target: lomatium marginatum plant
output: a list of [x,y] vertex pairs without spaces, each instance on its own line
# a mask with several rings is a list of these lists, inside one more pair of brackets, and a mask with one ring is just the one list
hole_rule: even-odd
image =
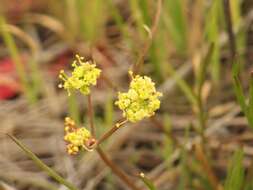
[[[123,113],[122,114],[124,118],[121,122],[116,123],[110,130],[97,139],[95,138],[93,122],[90,123],[91,131],[84,127],[77,127],[74,121],[68,117],[65,118],[65,134],[64,139],[67,143],[67,153],[73,155],[77,154],[81,150],[97,150],[97,151],[101,158],[112,170],[117,176],[121,179],[132,189],[140,189],[135,185],[134,185],[127,175],[109,159],[99,146],[103,141],[110,137],[113,133],[127,122],[135,123],[145,118],[148,118],[154,115],[156,110],[158,110],[160,106],[160,102],[159,98],[162,94],[156,91],[155,84],[150,77],[146,76],[134,75],[132,71],[129,71],[131,81],[127,92],[118,92],[118,98],[115,103]],[[72,63],[73,69],[71,76],[67,76],[64,71],[60,71],[59,78],[64,82],[59,85],[60,88],[64,88],[70,96],[71,91],[76,90],[83,94],[88,96],[89,102],[88,110],[92,113],[91,101],[91,97],[90,95],[92,86],[96,85],[98,79],[101,73],[101,70],[97,68],[95,63],[91,62],[83,62],[84,58],[76,55],[76,60]],[[93,121],[91,117],[89,121]]]
[[[64,123],[64,129],[65,133],[64,138],[66,144],[67,153],[71,155],[76,155],[81,151],[91,151],[95,150],[98,154],[103,162],[111,169],[113,173],[117,176],[132,190],[141,190],[142,188],[137,186],[122,169],[115,164],[100,147],[100,144],[112,136],[112,134],[122,127],[127,122],[135,123],[143,119],[148,118],[154,115],[156,110],[158,110],[160,106],[160,102],[159,98],[162,94],[156,91],[155,84],[150,77],[146,76],[134,75],[132,71],[129,71],[131,81],[127,92],[118,92],[118,98],[115,102],[115,104],[122,112],[123,119],[118,122],[110,129],[98,138],[96,138],[95,129],[93,122],[93,109],[91,97],[91,87],[97,85],[97,79],[101,76],[101,71],[94,62],[85,62],[83,57],[76,55],[76,60],[74,60],[72,64],[73,70],[71,75],[67,75],[62,69],[58,77],[62,80],[58,87],[67,90],[69,96],[74,91],[78,91],[87,97],[88,103],[88,115],[90,123],[89,127],[79,127],[74,120],[69,117],[66,117]],[[47,172],[49,176],[50,176],[71,190],[78,190],[75,186],[63,178],[52,169],[45,164],[33,153],[17,139],[13,136],[9,135],[16,144],[21,147],[32,160],[42,169]],[[142,172],[140,179],[146,184],[151,184]]]

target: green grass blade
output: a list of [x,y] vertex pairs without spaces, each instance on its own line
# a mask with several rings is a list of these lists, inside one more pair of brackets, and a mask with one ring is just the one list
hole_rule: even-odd
[[8,31],[6,27],[6,22],[3,16],[1,14],[0,17],[0,32],[2,33],[3,39],[9,51],[15,65],[16,70],[22,86],[24,90],[24,93],[30,103],[35,103],[37,99],[36,95],[34,95],[33,90],[29,84],[27,75],[26,73],[23,65],[20,58],[19,53],[13,38],[11,34]]
[[192,89],[186,82],[186,81],[181,78],[170,64],[168,67],[168,71],[172,76],[175,80],[177,84],[181,90],[185,95],[188,100],[192,105],[197,106],[197,98]]
[[251,72],[250,84],[249,91],[249,97],[248,112],[248,116],[247,114],[248,118],[248,121],[250,125],[250,127],[252,127],[253,129],[253,77]]
[[212,65],[211,66],[211,74],[214,81],[214,82],[218,83],[220,76],[220,53],[219,34],[220,16],[221,6],[221,2],[218,0],[214,0],[210,8],[207,13],[207,15],[205,19],[205,29],[204,27],[205,32],[205,36],[208,42],[214,44],[214,48],[211,60]]
[[237,100],[241,107],[242,111],[246,114],[247,112],[247,107],[246,100],[241,83],[238,77],[236,76],[234,76],[234,89]]
[[163,54],[163,50],[166,49],[162,47],[164,47],[164,43],[158,38],[156,38],[153,42],[149,50],[149,54],[151,63],[152,63],[155,76],[157,80],[158,81],[162,81],[162,70]]
[[67,181],[54,171],[54,170],[49,167],[44,163],[31,151],[20,141],[15,137],[13,135],[7,134],[26,154],[28,157],[32,159],[37,166],[46,172],[49,176],[53,178],[61,184],[62,184],[68,188],[70,190],[77,190],[77,189],[74,185]]
[[224,190],[240,190],[242,187],[244,179],[244,175],[243,160],[243,151],[244,150],[240,149],[235,152],[233,157],[229,165],[227,177],[225,183]]
[[130,6],[132,14],[133,17],[136,23],[137,29],[140,36],[142,39],[145,35],[145,30],[143,28],[144,25],[146,24],[143,18],[142,12],[140,6],[139,1],[134,0],[130,0]]
[[246,98],[243,91],[243,88],[240,81],[239,77],[240,67],[239,62],[240,61],[236,60],[235,61],[233,64],[232,72],[233,76],[233,85],[235,93],[238,103],[239,103],[242,110],[247,117],[247,109]]
[[98,39],[103,35],[104,29],[105,20],[107,16],[106,13],[107,13],[106,9],[108,8],[107,5],[106,1],[96,0],[89,1],[85,0],[76,0],[78,1],[73,1],[77,3],[76,4],[75,10],[77,11],[77,16],[79,20],[79,24],[80,34],[84,40],[88,41],[92,45],[97,42]]
[[239,76],[239,72],[240,66],[239,68],[238,60],[233,66],[233,77],[234,89],[237,100],[241,108],[247,119],[250,126],[251,127],[253,128],[253,80],[252,75],[250,80],[249,95],[249,103],[247,104],[246,98],[243,91],[243,88],[240,81]]
[[149,11],[150,10],[149,7],[149,2],[151,1],[145,0],[139,0],[139,5],[141,6],[139,6],[141,11],[144,22],[146,25],[150,26],[152,21],[150,16]]
[[117,25],[121,31],[123,35],[123,38],[128,41],[129,41],[129,32],[127,28],[127,26],[124,22],[124,20],[120,13],[120,9],[119,11],[118,9],[114,4],[113,0],[108,0],[107,2],[106,0],[108,8]]
[[31,74],[32,82],[33,92],[36,97],[38,97],[39,96],[41,91],[42,91],[43,83],[42,76],[40,71],[39,66],[35,59],[35,57],[31,57],[29,61],[28,60],[28,64],[31,69]]
[[209,64],[211,61],[214,50],[214,43],[211,43],[209,47],[206,55],[201,63],[198,73],[197,78],[197,82],[198,94],[201,94],[202,87],[205,81],[205,80],[207,73]]
[[164,22],[171,37],[178,51],[183,54],[186,50],[187,44],[187,24],[185,15],[183,11],[183,5],[184,1],[178,0],[168,0],[164,1],[164,8],[163,10],[164,14],[163,16]]
[[144,173],[140,173],[139,177],[140,175],[140,178],[149,190],[157,190],[155,186],[151,180],[146,177]]

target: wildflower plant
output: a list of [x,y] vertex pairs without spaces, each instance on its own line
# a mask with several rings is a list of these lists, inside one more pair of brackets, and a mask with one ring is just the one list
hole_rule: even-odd
[[128,92],[118,92],[118,98],[115,103],[123,113],[124,120],[116,123],[111,129],[103,134],[99,139],[95,140],[95,132],[93,123],[91,95],[90,94],[90,88],[92,85],[96,85],[98,77],[100,76],[101,70],[97,68],[95,64],[90,62],[84,62],[82,57],[76,55],[76,59],[72,65],[74,69],[70,77],[67,76],[64,71],[60,71],[59,77],[63,80],[63,84],[58,85],[68,91],[68,96],[74,90],[80,91],[84,95],[88,95],[88,110],[90,121],[90,126],[91,132],[84,127],[78,128],[73,120],[68,117],[65,120],[65,134],[64,139],[67,143],[67,150],[68,154],[73,155],[77,154],[81,149],[90,150],[96,150],[102,160],[112,169],[114,173],[122,179],[127,185],[133,189],[138,190],[139,188],[135,186],[124,172],[109,159],[100,147],[100,144],[109,137],[122,126],[129,121],[134,123],[146,118],[153,116],[160,106],[160,102],[159,98],[162,94],[156,91],[155,84],[150,77],[146,76],[134,75],[132,71],[129,72],[131,80]]
[[[64,82],[59,85],[60,88],[67,90],[69,96],[73,90],[80,91],[83,95],[87,95],[88,105],[88,115],[90,123],[89,129],[77,126],[74,120],[68,117],[65,118],[64,127],[65,134],[64,139],[67,144],[66,147],[68,154],[75,155],[84,150],[90,151],[95,150],[98,154],[103,162],[132,190],[141,190],[138,186],[132,182],[132,180],[112,161],[109,158],[99,145],[110,137],[125,124],[129,121],[134,123],[146,118],[153,116],[160,106],[160,102],[159,98],[162,94],[156,91],[155,84],[150,77],[137,75],[134,76],[132,71],[129,71],[131,79],[128,92],[118,92],[118,98],[115,103],[123,113],[124,118],[120,120],[113,127],[96,139],[95,129],[93,121],[93,111],[90,87],[96,85],[97,80],[101,73],[101,70],[97,68],[93,62],[83,62],[84,58],[76,55],[76,59],[72,64],[73,70],[70,77],[64,71],[60,71],[59,78]],[[77,190],[77,188],[59,175],[52,169],[45,164],[34,154],[13,136],[9,135],[17,145],[21,147],[27,154],[30,158],[34,160],[39,167],[46,171],[49,175],[62,184],[63,184],[71,190]],[[146,185],[147,180],[146,178],[142,177],[142,179]]]
[[[71,155],[75,155],[85,148],[87,151],[94,150],[97,152],[101,159],[112,171],[116,175],[127,185],[127,187],[133,190],[141,190],[142,188],[135,184],[121,168],[114,164],[100,146],[100,144],[129,121],[134,123],[154,115],[156,110],[160,108],[160,102],[159,98],[163,95],[156,91],[154,81],[153,83],[150,77],[137,75],[135,77],[131,71],[130,73],[132,80],[128,91],[124,93],[120,92],[118,94],[118,99],[115,103],[123,112],[124,120],[120,120],[109,130],[96,139],[93,121],[93,110],[91,98],[91,87],[96,85],[97,81],[101,74],[101,70],[97,68],[95,63],[90,61],[84,61],[84,58],[76,54],[76,60],[74,60],[72,64],[73,70],[70,75],[63,70],[60,71],[59,78],[63,81],[58,87],[67,90],[69,97],[73,91],[80,91],[82,95],[87,95],[88,103],[87,107],[90,124],[90,128],[80,127],[76,125],[75,121],[68,117],[65,120],[65,125],[64,129],[65,133],[64,138],[67,144],[67,152]],[[13,136],[9,135],[14,142],[25,151],[25,152],[42,170],[46,171],[48,175],[71,190],[78,190],[75,186],[62,177],[44,163],[33,153],[17,139]],[[160,16],[162,1],[158,0],[156,13],[151,31],[151,38],[146,44],[143,53],[140,54],[140,57],[137,61],[136,68],[140,68],[143,58],[150,46],[154,34],[157,28]],[[115,86],[103,76],[106,82],[114,89]],[[146,185],[147,180],[145,176],[141,175],[144,182]],[[137,73],[139,69],[134,69],[134,72]]]

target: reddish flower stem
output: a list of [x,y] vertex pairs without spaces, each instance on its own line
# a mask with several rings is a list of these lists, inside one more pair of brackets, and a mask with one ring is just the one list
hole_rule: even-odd
[[124,124],[128,121],[126,120],[123,121],[119,123],[116,123],[114,127],[112,128],[99,138],[96,144],[97,146],[102,143],[102,142],[108,138],[115,132]]
[[104,162],[112,171],[112,172],[120,178],[127,186],[133,190],[141,190],[141,188],[137,187],[129,177],[123,172],[121,168],[120,168],[111,161],[100,147],[99,148],[98,146],[96,150],[100,157]]
[[[120,178],[127,186],[133,190],[141,190],[141,189],[137,187],[121,169],[111,161],[99,146],[98,147],[97,145],[96,150],[100,157],[104,162],[112,171],[112,172]],[[93,120],[93,109],[92,104],[91,97],[92,96],[88,95],[88,113],[90,123],[91,131],[91,132],[94,138],[95,132],[95,130]],[[116,124],[109,132],[104,135],[100,141],[101,142],[107,138],[111,135],[123,124],[128,120],[123,120],[125,121]]]

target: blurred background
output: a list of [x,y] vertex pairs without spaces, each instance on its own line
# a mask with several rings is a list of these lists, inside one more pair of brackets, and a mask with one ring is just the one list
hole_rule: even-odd
[[[253,0],[247,0],[35,0],[0,0],[0,190],[62,190],[67,188],[59,184],[38,168],[16,144],[3,134],[7,133],[14,135],[49,166],[80,189],[87,190],[114,190],[129,189],[104,165],[95,152],[83,152],[76,156],[69,156],[65,149],[63,121],[66,116],[70,116],[81,126],[88,126],[86,98],[77,92],[68,97],[67,92],[58,88],[59,80],[58,75],[61,68],[69,72],[75,54],[79,54],[87,60],[94,60],[103,71],[103,75],[99,80],[97,86],[92,89],[92,96],[94,107],[94,118],[98,136],[111,128],[116,121],[122,117],[120,111],[114,104],[118,91],[126,91],[128,87],[128,70],[140,65],[139,73],[150,76],[156,83],[157,90],[162,92],[161,107],[155,116],[135,124],[128,124],[117,132],[101,146],[113,161],[123,169],[138,186],[146,188],[138,176],[142,171],[159,190],[253,190],[253,152],[252,113],[253,103],[249,100],[249,109],[244,109],[242,102],[253,94],[251,75],[253,56]],[[232,67],[236,59],[240,70],[237,83],[233,83],[233,74]],[[241,90],[246,93],[243,101],[242,97]],[[237,102],[236,96],[242,101]]]

